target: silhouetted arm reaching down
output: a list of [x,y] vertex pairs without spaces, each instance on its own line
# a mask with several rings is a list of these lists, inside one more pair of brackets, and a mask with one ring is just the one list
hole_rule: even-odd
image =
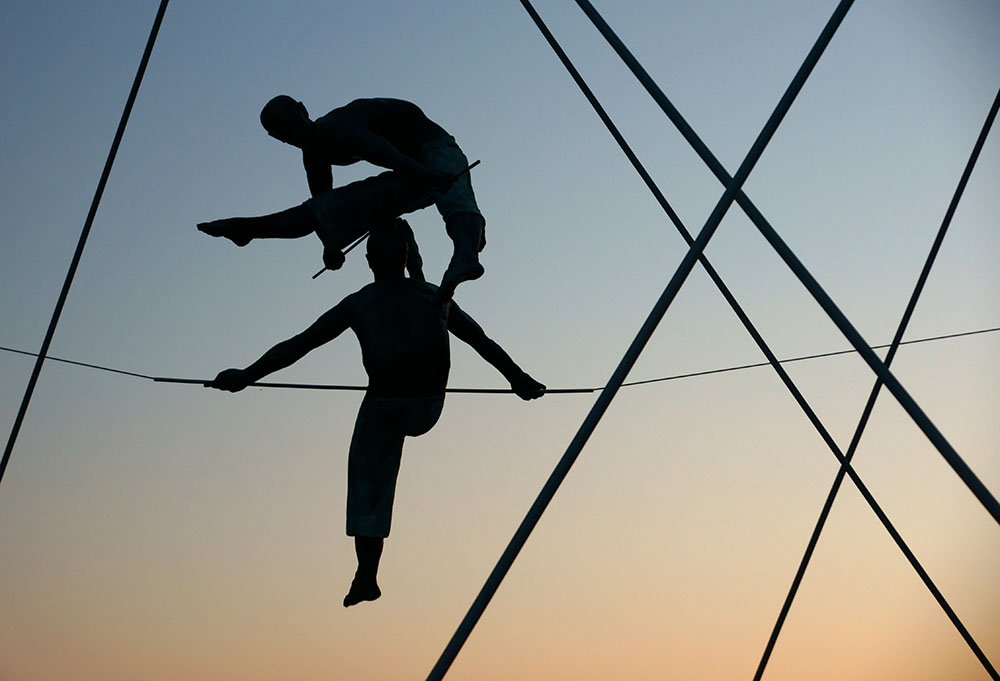
[[231,392],[237,392],[266,376],[296,362],[312,350],[334,339],[349,327],[347,298],[339,304],[324,314],[305,331],[289,339],[276,344],[257,360],[244,369],[228,369],[220,372],[214,380],[204,386]]
[[323,160],[319,154],[307,150],[303,150],[303,164],[306,174],[308,186],[311,194],[314,197],[333,188],[333,181],[332,168],[330,163]]
[[484,359],[498,370],[509,382],[515,393],[524,400],[536,399],[544,394],[546,386],[533,378],[521,369],[514,361],[496,342],[489,338],[478,324],[456,304],[452,301],[448,319],[448,330],[458,338],[468,344]]

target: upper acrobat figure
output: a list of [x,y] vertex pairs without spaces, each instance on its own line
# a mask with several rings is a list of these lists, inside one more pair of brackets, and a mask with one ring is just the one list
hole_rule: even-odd
[[429,118],[414,104],[403,100],[387,98],[357,99],[312,121],[304,104],[286,95],[278,95],[266,104],[260,114],[261,123],[270,136],[301,149],[309,188],[313,197],[333,187],[332,165],[345,166],[362,160],[413,178],[436,189],[433,200],[446,224],[447,233],[454,243],[453,255],[441,281],[441,289],[449,298],[459,283],[481,277],[484,271],[478,256],[485,245],[485,221],[477,205],[467,168],[468,160],[452,136]]

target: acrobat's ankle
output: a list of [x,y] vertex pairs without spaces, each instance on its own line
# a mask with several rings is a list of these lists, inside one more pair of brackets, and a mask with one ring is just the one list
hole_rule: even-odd
[[376,600],[381,596],[381,592],[374,578],[363,578],[356,574],[348,593],[343,600],[344,607],[349,607],[364,601],[372,601]]
[[202,232],[214,237],[223,237],[232,241],[237,246],[242,247],[248,244],[253,238],[243,233],[233,225],[233,221],[229,219],[221,219],[197,224],[197,229]]

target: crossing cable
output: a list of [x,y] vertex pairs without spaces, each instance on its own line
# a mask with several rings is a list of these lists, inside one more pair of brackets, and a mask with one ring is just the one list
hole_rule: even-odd
[[[867,425],[883,384],[881,378],[877,378],[854,433],[843,462],[836,475],[798,568],[753,678],[757,681],[761,679],[783,625],[812,556],[842,483]],[[886,367],[890,366],[895,356],[949,227],[954,214],[1000,107],[1000,91],[998,91],[953,195],[897,329],[890,348],[884,360]],[[916,560],[904,545],[897,542],[933,595],[994,681],[1000,681],[1000,676],[989,660]]]
[[[67,364],[163,383],[203,385],[211,380],[156,376],[90,363],[47,355],[47,361]],[[625,382],[621,387],[631,387],[772,366],[770,362],[757,362]],[[368,386],[335,384],[254,382],[249,387],[333,391],[364,391]],[[903,341],[899,345],[911,345],[1000,332],[1000,326],[928,337]],[[855,349],[851,349],[809,354],[778,360],[780,364],[786,364],[858,353]],[[447,388],[447,392],[473,394],[508,394],[514,391],[509,389],[463,388]],[[547,388],[545,394],[564,393],[592,393],[600,391],[603,387],[575,387],[571,388]],[[36,353],[0,345],[0,351],[34,357],[38,357]],[[888,349],[892,344],[874,345],[873,349]]]
[[[842,455],[831,437],[804,398],[776,360],[764,341],[703,255],[701,261],[706,270],[758,345],[768,358],[771,365],[841,463],[840,481],[846,473],[852,473],[852,479],[887,530],[973,651],[991,673],[995,673],[989,662],[936,586],[853,469],[849,467],[850,458]],[[542,20],[526,0],[521,1],[554,51],[666,213],[690,246],[691,239],[682,223],[591,90]],[[783,620],[793,596],[789,596],[779,622]],[[901,341],[903,326],[890,347],[899,348],[895,341]],[[765,661],[778,634],[774,632],[771,644],[765,654]],[[759,678],[766,662],[762,662],[755,680]],[[943,233],[937,243],[943,238]]]
[[609,380],[539,494],[429,675],[427,681],[441,681],[486,608],[534,528],[591,435],[692,269],[731,204],[804,84],[852,4],[852,0],[842,0],[836,9],[760,133],[693,244],[670,280]]
[[[822,287],[778,234],[745,193],[740,190],[736,194],[736,201],[764,237],[873,371],[878,375],[906,412],[999,525],[1000,523],[1000,503],[971,469],[898,380],[888,369]],[[660,107],[728,191],[734,180],[721,164],[588,0],[575,0]]]
[[66,276],[35,364],[27,386],[0,463],[0,483],[3,477],[41,370],[78,266],[108,179],[140,86],[169,0],[161,0],[142,56],[103,170]]

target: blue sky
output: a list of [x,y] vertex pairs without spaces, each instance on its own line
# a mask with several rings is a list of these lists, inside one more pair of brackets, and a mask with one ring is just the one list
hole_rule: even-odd
[[[235,247],[195,231],[201,220],[272,212],[304,201],[308,192],[296,151],[267,137],[256,119],[263,102],[284,91],[318,114],[360,96],[412,99],[454,135],[477,166],[472,179],[488,223],[487,276],[459,290],[459,301],[528,371],[552,387],[603,385],[684,253],[683,244],[518,3],[175,3],[170,5],[51,354],[153,375],[201,377],[248,363],[369,280],[362,257],[313,281],[321,257],[316,239]],[[343,527],[344,457],[359,395],[252,390],[235,396],[47,363],[1,489],[0,673],[21,679],[88,678],[410,678],[427,672],[595,397],[551,396],[530,404],[503,397],[451,397],[436,430],[407,444],[393,533],[383,562],[383,599],[365,610],[339,608],[354,561]],[[832,478],[836,462],[770,370],[757,370],[627,389],[615,402],[452,671],[454,678],[714,678],[752,673]],[[749,195],[871,343],[890,339],[1000,81],[1000,8],[994,2],[886,2],[856,3],[745,187]],[[38,350],[157,7],[155,2],[6,2],[0,38],[0,83],[6,103],[0,157],[0,346]],[[987,678],[853,489],[844,488],[766,678]],[[598,8],[721,161],[734,171],[833,9],[833,2],[603,2]],[[857,468],[990,657],[1000,658],[997,527],[891,399],[882,398],[858,454]],[[550,0],[536,5],[691,231],[699,230],[722,189],[573,3]],[[984,150],[906,338],[1000,327],[999,144],[994,133]],[[904,348],[894,371],[994,494],[1000,487],[996,450],[1000,340],[991,334]],[[738,209],[732,209],[706,252],[779,357],[843,349],[845,342]],[[638,379],[759,361],[761,355],[705,275],[694,271],[630,377]],[[874,378],[859,359],[844,357],[791,366],[789,373],[845,448]],[[356,342],[346,336],[275,377],[279,381],[364,383]],[[12,423],[32,366],[29,358],[0,353],[0,416]],[[430,278],[441,276],[451,247],[433,210],[412,217]],[[502,387],[502,378],[456,343],[452,385]],[[334,175],[342,183],[376,172],[362,163]],[[386,655],[381,635],[399,644]]]

